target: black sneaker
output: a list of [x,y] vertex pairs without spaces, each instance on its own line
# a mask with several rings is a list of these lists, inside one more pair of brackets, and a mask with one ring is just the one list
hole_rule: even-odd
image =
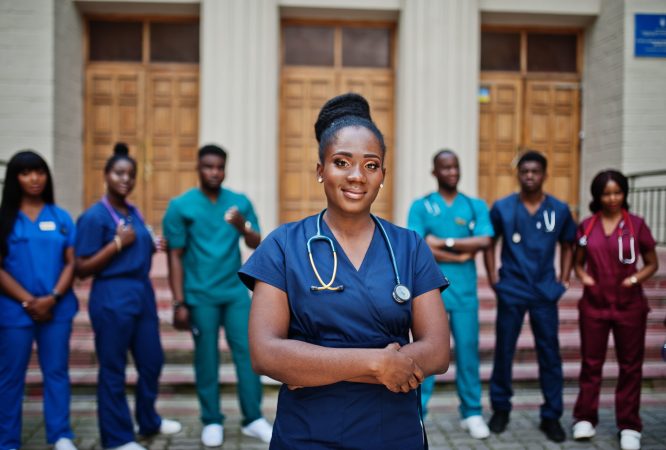
[[499,411],[494,411],[492,416],[488,424],[490,431],[497,434],[504,432],[509,422],[509,411],[497,410]]
[[558,419],[543,418],[539,426],[540,430],[544,432],[548,439],[554,442],[559,443],[564,442],[566,438],[566,435]]

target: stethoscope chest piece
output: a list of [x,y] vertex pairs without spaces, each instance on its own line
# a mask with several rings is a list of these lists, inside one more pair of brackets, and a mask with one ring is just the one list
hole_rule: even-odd
[[401,284],[397,284],[394,288],[392,295],[393,299],[399,304],[403,304],[411,300],[411,293],[409,289],[405,285]]

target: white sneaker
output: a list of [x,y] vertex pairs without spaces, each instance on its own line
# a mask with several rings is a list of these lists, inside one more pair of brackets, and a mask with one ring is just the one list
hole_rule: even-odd
[[574,440],[585,440],[590,439],[595,436],[596,432],[595,427],[588,421],[583,420],[575,423],[572,432]]
[[224,427],[220,424],[210,424],[203,427],[201,435],[201,440],[204,446],[209,447],[216,447],[221,446],[224,440]]
[[639,450],[641,447],[640,443],[641,437],[641,433],[634,430],[625,429],[620,431],[620,446],[622,450]]
[[159,431],[161,434],[170,435],[177,434],[182,430],[182,426],[180,422],[174,420],[168,419],[163,418],[160,425]]
[[272,436],[273,427],[263,418],[259,418],[261,419],[257,419],[246,426],[242,427],[242,434],[259,439],[260,440],[265,443],[270,443]]
[[147,450],[147,449],[136,442],[133,441],[112,449],[110,450]]
[[62,437],[57,440],[54,445],[53,449],[56,450],[77,450],[77,449],[73,442],[70,438]]
[[464,430],[468,430],[471,437],[477,439],[485,439],[489,437],[490,431],[488,427],[483,419],[483,417],[479,415],[474,415],[461,420],[461,426]]

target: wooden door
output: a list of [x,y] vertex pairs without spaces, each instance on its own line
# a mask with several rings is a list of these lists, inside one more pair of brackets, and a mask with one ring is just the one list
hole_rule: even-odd
[[136,186],[130,198],[142,212],[148,224],[159,229],[169,199],[189,188],[197,185],[196,154],[198,143],[199,79],[198,50],[198,21],[194,19],[90,19],[87,23],[87,45],[88,59],[86,67],[84,162],[85,180],[85,207],[90,206],[104,194],[103,169],[117,141],[128,143],[131,156],[136,159],[138,167]]
[[143,178],[145,184],[146,202],[144,208],[146,219],[149,223],[159,224],[165,212],[169,200],[188,189],[197,185],[198,180],[196,170],[198,136],[199,84],[197,68],[173,69],[168,70],[162,69],[153,69],[148,72],[146,139],[145,155],[146,165]]
[[[392,61],[384,67],[350,67],[343,64],[342,30],[347,24],[316,24],[320,28],[329,28],[330,36],[335,35],[335,39],[331,39],[330,63],[321,63],[317,54],[314,58],[319,60],[318,65],[296,64],[283,64],[281,74],[280,115],[280,167],[279,178],[280,200],[280,223],[298,220],[318,212],[325,207],[325,197],[321,186],[316,180],[316,165],[318,161],[318,146],[314,134],[314,125],[320,109],[327,100],[336,95],[348,92],[355,92],[364,96],[369,102],[373,119],[384,135],[387,148],[387,158],[385,162],[387,173],[384,186],[373,206],[373,213],[390,220],[392,216],[392,163],[394,159],[394,73]],[[384,29],[392,36],[392,26],[383,25]]]
[[562,81],[543,81],[527,80],[525,84],[525,102],[524,143],[527,148],[539,150],[545,154],[548,160],[548,176],[544,188],[548,192],[567,202],[573,210],[577,211],[579,184],[579,151],[579,83]]
[[516,182],[515,170],[512,163],[521,145],[522,117],[522,82],[519,78],[509,79],[496,79],[490,78],[482,80],[481,89],[487,92],[480,106],[479,153],[479,195],[490,204],[497,199],[507,195],[515,190]]
[[[139,172],[143,169],[143,160],[145,128],[145,75],[142,67],[118,66],[109,65],[89,68],[86,75],[86,100],[84,168],[85,172],[85,186],[84,191],[86,208],[99,200],[104,193],[104,165],[112,154],[114,144],[119,141],[127,143],[139,163]],[[144,186],[140,178],[129,200],[140,206],[144,206],[146,197]]]

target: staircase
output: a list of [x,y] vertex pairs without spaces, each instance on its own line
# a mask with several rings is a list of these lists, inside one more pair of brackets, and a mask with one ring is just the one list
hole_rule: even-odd
[[[166,360],[161,379],[161,387],[170,389],[191,388],[195,382],[192,365],[193,343],[189,333],[177,332],[171,325],[171,296],[166,277],[166,258],[156,254],[151,275],[155,287],[161,324],[161,339],[165,352]],[[649,314],[644,367],[644,385],[653,391],[666,394],[666,365],[661,356],[661,348],[666,338],[666,328],[663,323],[666,316],[666,249],[659,249],[660,272],[644,286],[652,310]],[[77,281],[76,290],[80,303],[80,311],[75,320],[71,342],[70,375],[73,386],[82,388],[96,386],[97,368],[93,334],[87,311],[87,298],[90,284],[89,280],[83,282]],[[559,303],[560,327],[560,343],[563,360],[563,368],[566,385],[576,385],[580,367],[578,319],[577,302],[583,292],[579,283],[574,282]],[[495,298],[485,279],[479,281],[481,378],[486,383],[491,375],[494,346]],[[514,364],[514,379],[528,384],[539,380],[533,336],[526,318],[518,343]],[[235,373],[226,341],[221,329],[220,346],[222,353],[220,372],[221,384],[233,385],[236,381]],[[610,346],[604,370],[604,380],[614,385],[618,373],[611,335]],[[39,389],[41,381],[36,355],[34,353],[30,363],[27,381],[30,389]],[[455,366],[453,363],[448,372],[438,377],[438,381],[451,382],[455,377]],[[136,373],[131,363],[127,373],[129,382],[134,384]],[[266,378],[265,383],[276,383]]]

